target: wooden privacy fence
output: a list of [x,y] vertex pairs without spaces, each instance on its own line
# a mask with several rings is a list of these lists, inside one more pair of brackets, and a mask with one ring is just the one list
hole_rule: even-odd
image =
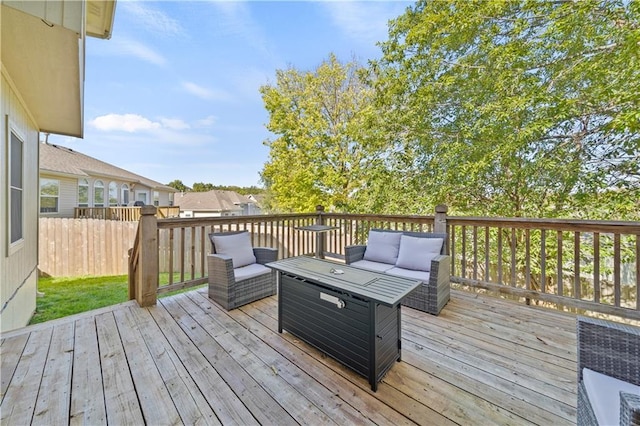
[[42,275],[59,277],[76,276],[126,275],[128,271],[128,250],[133,246],[136,232],[138,227],[138,222],[133,222],[93,219],[39,218],[39,270]]

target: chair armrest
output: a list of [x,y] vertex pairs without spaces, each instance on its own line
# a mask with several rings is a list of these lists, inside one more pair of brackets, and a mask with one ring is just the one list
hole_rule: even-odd
[[587,368],[601,373],[636,385],[640,385],[640,332],[640,327],[586,317],[578,316],[577,321],[577,364],[578,382],[582,381],[582,368]]
[[233,270],[233,262],[232,257],[226,255],[216,254],[209,254],[207,257],[209,282],[216,282],[229,285],[235,283],[235,278]]
[[349,264],[363,259],[366,248],[366,245],[353,245],[345,247],[345,263]]
[[264,264],[276,261],[278,256],[278,249],[273,248],[261,247],[254,247],[253,250],[254,254],[256,257],[256,262],[260,264]]
[[438,255],[432,259],[431,263],[429,281],[437,286],[449,283],[450,279],[450,255]]
[[640,395],[621,392],[620,395],[621,406],[620,409],[620,425],[631,426],[640,424]]

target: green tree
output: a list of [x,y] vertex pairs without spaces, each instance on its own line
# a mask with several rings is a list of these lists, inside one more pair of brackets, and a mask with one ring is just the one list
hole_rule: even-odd
[[176,179],[166,185],[182,192],[186,192],[189,191],[189,188],[183,184],[184,183],[180,180]]
[[192,191],[195,192],[207,192],[214,189],[214,185],[210,183],[196,182],[193,184]]
[[377,92],[377,108],[386,123],[391,123],[403,149],[394,152],[394,164],[403,166],[410,194],[422,205],[449,204],[453,213],[556,217],[580,215],[587,208],[592,218],[623,218],[629,212],[637,218],[640,178],[640,2],[614,1],[549,2],[489,0],[481,1],[454,0],[446,2],[419,1],[390,24],[389,40],[382,44],[383,59],[371,65]]
[[337,211],[354,210],[354,200],[370,184],[371,178],[384,169],[384,155],[386,148],[379,137],[375,137],[375,112],[372,107],[373,91],[363,81],[360,74],[362,67],[355,61],[343,64],[332,54],[313,71],[305,72],[292,68],[276,71],[277,80],[275,85],[266,85],[260,88],[265,106],[270,116],[267,128],[277,137],[264,143],[270,147],[269,159],[260,174],[268,192],[267,207],[275,211],[312,211],[318,203]]

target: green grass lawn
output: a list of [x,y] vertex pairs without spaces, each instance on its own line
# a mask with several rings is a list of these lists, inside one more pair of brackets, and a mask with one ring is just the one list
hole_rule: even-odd
[[[120,276],[81,277],[67,278],[40,278],[38,282],[38,288],[45,296],[37,298],[36,312],[29,324],[35,324],[74,314],[124,302],[128,300],[128,286],[127,275]],[[160,284],[168,283],[168,274],[160,277]],[[159,297],[163,297],[178,292],[164,293]],[[190,288],[182,291],[189,291],[195,288]]]

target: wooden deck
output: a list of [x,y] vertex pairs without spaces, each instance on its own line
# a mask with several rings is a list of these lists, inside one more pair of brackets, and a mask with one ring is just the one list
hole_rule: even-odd
[[275,296],[225,313],[200,290],[160,299],[157,306],[143,309],[131,302],[2,334],[1,347],[1,425],[111,424],[115,425],[214,424],[337,424],[428,425],[531,424],[552,425],[575,424],[576,384],[575,317],[466,292],[452,291],[452,298],[439,317],[402,307],[402,360],[387,373],[374,394],[366,380],[287,333],[277,334],[277,300]]

